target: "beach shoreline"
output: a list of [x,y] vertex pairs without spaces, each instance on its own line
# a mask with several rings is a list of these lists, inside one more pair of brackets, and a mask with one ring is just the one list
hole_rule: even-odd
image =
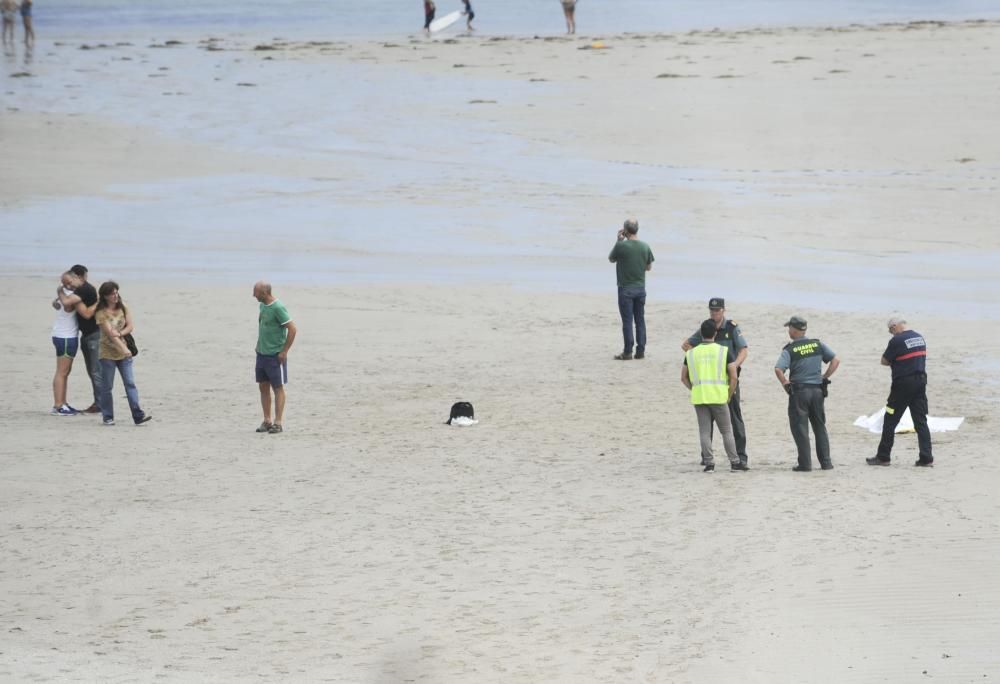
[[[153,49],[135,45],[83,51],[67,44],[38,61],[33,77],[6,81],[14,94],[0,132],[13,157],[33,162],[1,171],[0,199],[9,236],[30,233],[32,225],[76,225],[83,233],[99,230],[141,255],[133,274],[142,272],[153,247],[161,267],[196,275],[210,262],[183,247],[185,240],[218,235],[208,246],[214,273],[245,279],[250,271],[336,283],[381,281],[502,282],[583,292],[600,291],[604,278],[600,258],[625,215],[636,215],[674,277],[659,298],[700,296],[707,287],[748,289],[747,299],[846,309],[922,308],[932,315],[1000,316],[994,268],[1000,246],[991,225],[1000,164],[1000,142],[990,131],[997,104],[988,56],[1000,24],[979,22],[850,29],[704,33],[607,39],[595,50],[588,39],[415,41],[409,44],[248,42],[234,50],[207,51],[208,42]],[[27,246],[8,240],[8,268],[36,275],[60,267],[44,240]],[[275,254],[254,245],[278,226],[288,244]],[[699,251],[699,236],[721,232],[727,237],[711,259]],[[300,77],[338,96],[318,99],[297,86]],[[255,111],[267,102],[267,115],[233,119],[230,111]],[[241,242],[239,260],[223,255],[234,239]],[[112,253],[109,266],[120,269],[128,259]],[[348,92],[336,88],[345,78],[358,84]],[[325,268],[323,253],[335,258],[336,270]]]

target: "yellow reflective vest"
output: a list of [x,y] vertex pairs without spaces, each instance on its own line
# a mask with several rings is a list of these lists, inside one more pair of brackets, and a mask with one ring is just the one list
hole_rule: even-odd
[[728,348],[713,342],[699,344],[686,352],[688,375],[692,386],[691,393],[691,403],[696,405],[715,404],[726,404],[728,400],[728,381],[727,362]]

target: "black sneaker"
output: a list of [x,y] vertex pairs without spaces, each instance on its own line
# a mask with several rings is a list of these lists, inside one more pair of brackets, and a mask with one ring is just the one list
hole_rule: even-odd
[[830,464],[822,464],[821,467],[822,470],[830,470],[834,469],[834,467],[832,463]]
[[914,463],[915,466],[920,467],[933,467],[934,463],[933,459],[928,460],[920,459]]
[[623,353],[614,356],[614,360],[632,360],[634,356],[630,353]]
[[800,466],[801,465],[795,465],[797,466],[793,466],[792,470],[795,472],[811,472],[812,468],[808,468]]
[[637,360],[645,359],[644,358],[644,352],[636,352],[633,358]]
[[137,426],[145,423],[153,419],[152,415],[146,414],[140,418],[134,421]]
[[748,465],[744,463],[740,462],[731,464],[731,471],[735,472],[742,471],[748,471],[749,469]]
[[713,464],[709,465],[705,465],[703,472],[714,472],[715,470],[715,466],[716,465]]
[[883,460],[876,457],[872,457],[870,458],[866,458],[866,464],[873,466],[889,466],[891,462],[890,460]]

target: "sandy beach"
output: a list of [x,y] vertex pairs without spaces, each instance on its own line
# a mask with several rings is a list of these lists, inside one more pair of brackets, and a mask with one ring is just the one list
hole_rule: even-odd
[[[993,228],[1000,162],[997,22],[524,38],[493,36],[304,42],[231,36],[95,44],[67,39],[39,46],[31,65],[8,62],[0,81],[0,240],[8,329],[3,344],[5,437],[0,445],[0,679],[18,681],[657,682],[988,682],[1000,677],[1000,511],[995,436],[1000,399],[999,240]],[[138,389],[153,422],[104,428],[94,416],[50,417],[52,291],[62,268],[87,263],[95,281],[116,278],[136,319]],[[702,474],[694,414],[679,380],[680,344],[702,319],[710,296],[724,296],[751,344],[741,381],[751,472]],[[915,469],[916,436],[899,435],[891,468],[868,468],[878,437],[851,424],[884,404],[890,377],[879,361],[893,309],[928,338],[931,415],[966,417],[960,431],[934,435],[935,469]],[[794,312],[843,360],[826,404],[835,471],[796,475],[784,395],[772,371]],[[262,436],[252,369],[257,307],[250,286],[267,277],[296,320],[285,434]],[[648,281],[649,347],[644,361],[613,362],[622,342],[608,251],[623,217],[635,214],[658,259]],[[463,430],[443,425],[452,401],[472,401],[480,424]],[[70,378],[70,404],[90,403],[81,357]]]

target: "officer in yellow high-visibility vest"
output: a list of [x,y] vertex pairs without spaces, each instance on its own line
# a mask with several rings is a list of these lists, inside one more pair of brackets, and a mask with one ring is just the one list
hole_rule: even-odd
[[691,392],[691,402],[694,406],[697,417],[704,472],[713,472],[715,468],[712,446],[712,424],[717,425],[722,436],[726,453],[730,461],[732,471],[747,471],[748,466],[740,461],[736,448],[728,404],[737,386],[737,367],[732,351],[714,341],[717,333],[716,323],[709,318],[700,325],[701,343],[687,351],[681,373],[681,381]]
[[[732,350],[737,366],[737,377],[740,378],[740,371],[748,355],[748,344],[738,323],[726,317],[725,299],[720,297],[713,297],[708,300],[709,318],[716,322],[717,331],[715,342]],[[746,427],[741,408],[740,386],[737,382],[737,388],[729,402],[730,416],[737,449],[741,462],[748,463]],[[698,329],[680,345],[684,352],[701,343],[700,329]]]

